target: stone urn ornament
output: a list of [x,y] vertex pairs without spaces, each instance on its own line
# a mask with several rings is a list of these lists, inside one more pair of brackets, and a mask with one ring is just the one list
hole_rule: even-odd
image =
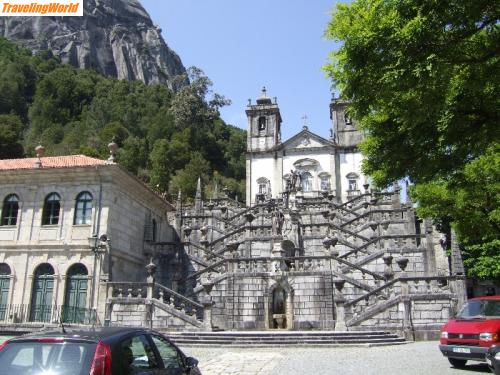
[[150,263],[145,266],[146,269],[149,276],[151,277],[155,274],[157,269],[157,265],[153,263],[153,259],[151,257]]

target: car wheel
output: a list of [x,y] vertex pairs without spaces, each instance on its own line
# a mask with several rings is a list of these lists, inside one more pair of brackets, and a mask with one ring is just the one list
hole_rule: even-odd
[[465,367],[467,360],[461,359],[452,358],[448,358],[448,360],[452,366],[457,368],[461,368]]

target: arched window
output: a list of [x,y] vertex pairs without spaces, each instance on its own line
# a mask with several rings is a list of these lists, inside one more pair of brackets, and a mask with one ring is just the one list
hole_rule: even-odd
[[17,225],[17,219],[19,207],[19,199],[17,195],[11,194],[4,199],[2,213],[2,219],[0,225]]
[[313,187],[313,178],[310,172],[302,172],[301,177],[301,185],[302,189],[304,192],[308,192],[312,191]]
[[5,263],[0,263],[0,277],[5,276],[9,276],[11,274],[11,270],[9,265]]
[[92,199],[93,201],[92,195],[88,192],[82,192],[77,196],[76,200],[74,218],[74,225],[90,224],[91,220],[92,208]]
[[56,193],[51,193],[45,199],[42,217],[42,225],[56,225],[59,223],[60,203],[60,196]]
[[157,240],[157,221],[154,219],[152,219],[152,238],[153,242],[156,242]]
[[262,116],[258,118],[258,130],[261,131],[265,131],[266,127],[266,117]]

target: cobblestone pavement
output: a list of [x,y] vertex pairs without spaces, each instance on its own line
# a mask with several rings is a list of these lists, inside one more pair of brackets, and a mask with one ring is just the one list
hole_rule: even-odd
[[200,365],[203,375],[303,375],[329,375],[333,374],[344,375],[402,375],[425,375],[429,374],[446,375],[450,374],[461,375],[490,374],[486,365],[475,362],[470,362],[465,369],[456,369],[451,367],[446,359],[440,353],[437,342],[418,342],[399,346],[342,348],[247,348],[183,348],[184,352],[195,357],[200,361]]

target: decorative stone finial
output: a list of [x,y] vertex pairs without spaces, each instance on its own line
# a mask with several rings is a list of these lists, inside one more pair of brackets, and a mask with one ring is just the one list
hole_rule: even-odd
[[45,148],[41,145],[39,145],[35,148],[36,156],[39,158],[43,157],[45,153]]
[[108,145],[108,148],[110,152],[110,155],[106,162],[109,164],[114,164],[116,159],[115,155],[117,150],[118,150],[118,146],[113,139]]
[[35,163],[34,166],[36,168],[41,168],[42,166],[41,158],[43,157],[45,153],[45,149],[42,145],[38,145],[35,149],[36,155],[38,159]]
[[198,177],[197,184],[197,186],[195,196],[195,209],[197,212],[201,211],[202,207],[202,198],[201,181],[201,177]]
[[148,273],[149,276],[153,276],[155,273],[157,268],[156,264],[153,263],[153,259],[151,256],[150,263],[146,265],[146,269]]

